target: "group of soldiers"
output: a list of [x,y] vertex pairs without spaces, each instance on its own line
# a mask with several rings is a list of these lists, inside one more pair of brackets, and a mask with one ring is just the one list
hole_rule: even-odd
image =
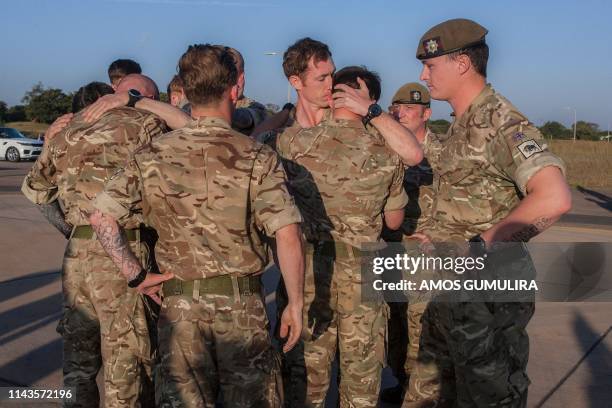
[[[219,399],[227,407],[323,407],[332,378],[332,364],[338,355],[339,407],[376,407],[379,401],[382,368],[389,362],[400,385],[382,392],[382,399],[409,407],[522,407],[526,405],[528,340],[525,329],[534,310],[533,302],[455,304],[412,301],[405,305],[362,299],[363,245],[382,241],[435,243],[452,239],[480,245],[486,251],[495,241],[525,242],[552,224],[572,206],[561,160],[547,150],[538,131],[511,103],[486,83],[487,30],[472,20],[452,19],[429,29],[418,42],[416,56],[423,64],[421,79],[428,87],[412,82],[399,88],[387,113],[377,103],[381,92],[380,77],[360,65],[336,70],[329,46],[310,38],[299,39],[284,52],[283,69],[298,99],[271,116],[261,104],[244,96],[244,61],[239,51],[227,46],[204,44],[190,46],[178,61],[178,73],[168,86],[169,103],[159,101],[159,89],[132,60],[118,60],[108,69],[112,85],[89,83],[75,94],[72,114],[59,118],[47,131],[43,152],[25,179],[22,190],[69,239],[62,270],[64,313],[58,328],[63,337],[64,386],[77,388],[75,407],[98,406],[100,398],[95,376],[104,369],[104,404],[108,407],[213,407]],[[260,277],[273,260],[283,275],[276,293],[278,351],[270,335]],[[449,102],[455,119],[445,136],[427,129],[431,99]]]

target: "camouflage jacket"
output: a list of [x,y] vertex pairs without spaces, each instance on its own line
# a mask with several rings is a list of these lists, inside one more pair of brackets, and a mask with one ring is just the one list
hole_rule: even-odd
[[264,234],[272,237],[279,228],[302,221],[299,212],[287,190],[285,174],[276,154],[270,149],[235,131],[222,119],[210,117],[192,121],[187,127],[165,134],[137,152],[124,170],[114,175],[108,182],[104,191],[96,197],[95,206],[103,212],[122,220],[135,212],[142,212],[145,223],[156,229],[159,236],[156,247],[156,258],[162,272],[172,272],[184,281],[228,274],[243,276],[260,273],[267,264],[267,252],[264,242]]
[[359,248],[363,242],[377,242],[383,225],[382,212],[403,209],[408,200],[402,185],[403,165],[399,157],[391,152],[380,134],[375,130],[367,131],[360,121],[327,119],[315,127],[304,129],[294,126],[284,131],[277,140],[277,149],[282,158],[289,180],[289,190],[293,195],[304,219],[302,228],[308,240],[336,240]]
[[[97,194],[103,190],[105,182],[119,169],[123,168],[127,160],[134,151],[162,134],[166,129],[164,122],[156,116],[141,110],[126,107],[111,110],[94,123],[85,123],[78,114],[69,125],[54,138],[46,142],[42,153],[24,180],[22,187],[23,194],[31,201],[37,204],[47,204],[58,198],[64,203],[66,221],[74,226],[90,224],[87,215],[93,211],[92,203]],[[134,228],[141,223],[139,216],[123,220],[125,228]]]
[[429,223],[431,216],[431,211],[433,200],[433,182],[434,176],[430,161],[435,161],[439,149],[437,147],[439,144],[438,136],[426,128],[426,133],[422,145],[425,155],[424,159],[418,165],[406,167],[404,174],[403,185],[409,199],[408,203],[405,208],[405,215],[404,220],[400,229],[396,231],[391,231],[385,227],[383,237],[387,241],[401,241],[403,235],[410,235],[416,232],[421,232],[424,227]]
[[565,167],[561,160],[549,151],[536,127],[506,99],[487,85],[471,104],[465,113],[454,120],[446,135],[442,136],[437,160],[431,162],[434,173],[432,215],[431,235],[438,239],[465,239],[487,230],[507,216],[526,192],[527,183],[534,174],[546,166],[555,166],[565,173]]

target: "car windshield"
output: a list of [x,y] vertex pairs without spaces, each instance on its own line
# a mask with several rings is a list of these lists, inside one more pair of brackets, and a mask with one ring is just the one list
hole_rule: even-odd
[[15,129],[11,128],[0,128],[0,138],[10,138],[8,139],[24,138],[25,136]]

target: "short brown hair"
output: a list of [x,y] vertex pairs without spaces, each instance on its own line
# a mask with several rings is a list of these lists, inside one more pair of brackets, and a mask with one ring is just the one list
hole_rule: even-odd
[[244,59],[242,55],[237,49],[230,47],[226,47],[227,50],[232,56],[236,65],[237,69],[239,73],[244,72]]
[[72,113],[76,113],[97,101],[102,96],[114,93],[113,89],[110,85],[100,82],[92,82],[82,87],[73,95],[72,102]]
[[168,98],[172,92],[178,92],[183,90],[183,87],[182,82],[179,76],[178,75],[174,75],[167,87],[167,92]]
[[327,61],[332,55],[327,45],[307,37],[299,40],[289,47],[285,52],[283,56],[283,69],[286,76],[288,78],[294,75],[301,75],[307,70],[310,59],[313,58],[315,63],[322,61]]
[[131,74],[141,74],[142,72],[141,66],[135,61],[130,59],[117,59],[111,63],[108,69],[108,75],[112,85],[116,82],[120,80],[124,77]]
[[183,84],[183,90],[188,100],[195,105],[205,105],[218,102],[226,90],[237,83],[238,72],[232,55],[225,47],[208,44],[196,44],[189,47],[179,60],[179,76]]
[[348,66],[336,72],[333,77],[333,85],[334,87],[339,84],[345,84],[355,89],[359,89],[359,84],[356,78],[361,78],[365,83],[369,91],[369,97],[377,101],[380,99],[381,91],[381,81],[379,76],[376,72],[370,71],[364,66]]
[[470,47],[463,49],[447,54],[449,59],[454,60],[461,55],[466,55],[468,56],[475,71],[480,75],[486,78],[487,74],[487,65],[489,54],[489,49],[487,43],[483,43],[475,46]]

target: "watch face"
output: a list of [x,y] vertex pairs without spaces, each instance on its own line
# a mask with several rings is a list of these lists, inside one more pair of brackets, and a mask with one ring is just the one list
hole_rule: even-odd
[[141,97],[141,93],[138,90],[134,89],[130,89],[128,92],[129,95],[136,97]]
[[382,112],[382,108],[377,104],[372,104],[370,108],[370,112],[373,117],[379,116]]

